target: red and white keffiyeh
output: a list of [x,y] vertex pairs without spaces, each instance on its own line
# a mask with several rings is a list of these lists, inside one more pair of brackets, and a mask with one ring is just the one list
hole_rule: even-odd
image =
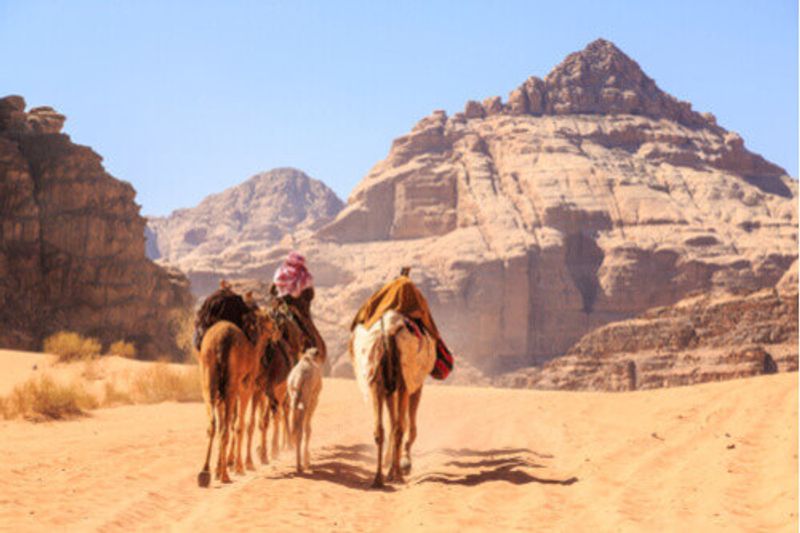
[[300,293],[307,288],[313,286],[313,277],[308,271],[305,265],[305,259],[299,252],[293,251],[288,254],[283,264],[276,270],[273,280],[278,292],[278,296],[290,295],[295,298],[299,297]]

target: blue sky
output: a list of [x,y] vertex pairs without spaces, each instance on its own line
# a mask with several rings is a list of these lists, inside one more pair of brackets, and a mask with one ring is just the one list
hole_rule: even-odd
[[478,2],[474,1],[366,2],[217,2],[73,0],[0,0],[0,94],[22,94],[30,106],[51,105],[69,117],[65,129],[76,142],[89,145],[102,155],[110,173],[135,185],[143,214],[165,214],[242,181],[254,173],[280,166],[295,166],[328,183],[343,199],[371,167],[386,155],[392,140],[434,109],[461,111],[466,100],[506,94],[531,75],[543,76],[565,57],[600,36],[613,41],[639,64],[666,91],[693,104],[696,110],[713,112],[722,126],[741,133],[749,147],[798,176],[798,66],[797,2],[793,0],[745,1],[662,1]]

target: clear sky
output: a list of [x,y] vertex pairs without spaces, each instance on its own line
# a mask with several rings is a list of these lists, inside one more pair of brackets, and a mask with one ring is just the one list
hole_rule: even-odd
[[392,139],[407,132],[418,119],[437,109],[458,112],[467,100],[507,94],[530,75],[544,76],[566,56],[599,36],[611,40],[635,60],[666,91],[693,104],[698,111],[713,111],[722,127],[742,133],[748,147],[798,176],[798,17],[796,0],[546,1],[385,1],[249,2],[64,0],[60,1],[0,0],[0,94],[22,94],[30,106],[51,105],[69,117],[64,130],[78,143],[89,145],[102,155],[110,173],[135,185],[143,214],[166,214],[174,208],[193,206],[206,195],[243,181],[255,172],[292,165],[327,183],[344,199],[372,165],[386,156]]

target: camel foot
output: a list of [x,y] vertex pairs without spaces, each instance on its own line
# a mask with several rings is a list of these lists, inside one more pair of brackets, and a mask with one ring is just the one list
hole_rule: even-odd
[[402,474],[406,475],[410,474],[412,467],[412,465],[410,459],[406,457],[404,457],[401,461],[400,466]]
[[245,466],[247,470],[249,470],[253,471],[256,469],[253,461],[252,458],[248,458],[246,461]]
[[302,475],[304,473],[304,469],[303,466],[299,465],[298,464],[296,468],[296,472],[298,475]]
[[371,486],[371,488],[376,489],[380,489],[384,488],[384,484],[382,475],[378,474],[375,478]]
[[245,474],[245,470],[243,465],[241,464],[236,465],[236,466],[234,471],[236,475],[240,475],[240,476]]
[[391,483],[397,483],[402,484],[405,482],[402,474],[399,469],[395,470],[394,469],[387,475],[387,481]]
[[210,472],[206,470],[199,473],[197,478],[198,486],[204,488],[210,486],[211,476]]
[[232,481],[227,472],[226,472],[222,474],[221,478],[221,482],[227,484],[232,483]]

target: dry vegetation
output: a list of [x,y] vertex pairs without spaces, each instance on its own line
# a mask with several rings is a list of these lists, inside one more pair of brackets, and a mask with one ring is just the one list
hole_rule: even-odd
[[[112,371],[102,364],[104,359],[91,358],[80,362],[76,358],[73,364],[81,364],[74,373],[67,370],[60,370],[54,375],[42,374],[17,385],[8,395],[0,398],[0,419],[25,419],[34,421],[59,420],[83,415],[91,409],[141,403],[149,404],[167,401],[187,402],[203,400],[196,366],[179,367],[162,362],[146,364],[135,370]],[[68,381],[70,373],[73,381]]]
[[88,337],[84,337],[77,333],[66,331],[62,331],[52,335],[45,340],[43,348],[45,352],[57,355],[60,362],[67,362],[71,361],[91,358],[99,355],[102,347],[99,341],[93,338]]
[[120,340],[111,344],[108,351],[108,354],[122,357],[134,359],[137,353],[134,344],[132,343]]
[[0,399],[0,413],[5,418],[22,418],[34,420],[57,420],[82,415],[88,410],[96,408],[99,404],[96,398],[88,392],[81,383],[77,382],[68,385],[60,384],[45,374],[16,386],[8,396]]
[[196,368],[192,367],[180,370],[173,369],[166,363],[160,362],[152,365],[135,376],[131,386],[131,395],[136,403],[156,403],[164,401],[174,401],[185,402],[202,400],[202,393],[199,379],[196,373]]

